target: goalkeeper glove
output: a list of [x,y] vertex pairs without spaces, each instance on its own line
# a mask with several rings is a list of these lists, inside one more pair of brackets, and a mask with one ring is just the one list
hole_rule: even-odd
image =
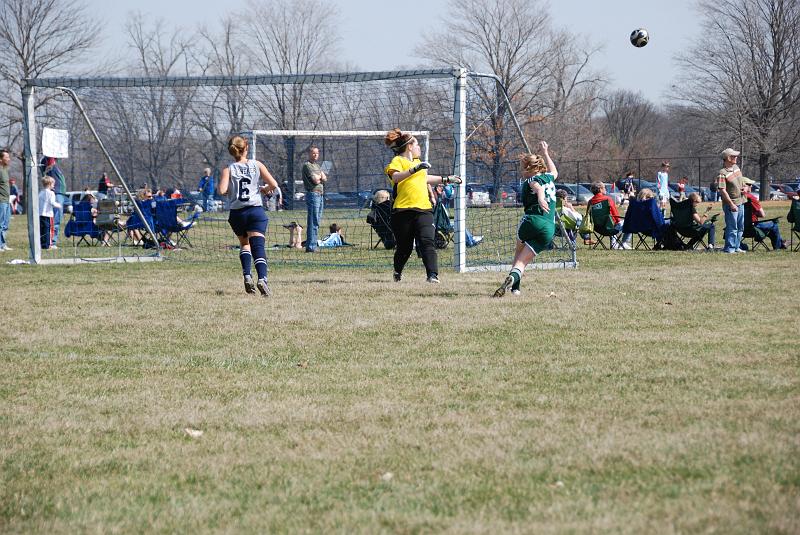
[[431,168],[431,166],[428,162],[424,162],[424,161],[417,164],[409,170],[410,174],[414,174],[421,170],[426,170]]
[[458,176],[454,175],[448,175],[450,176],[446,176],[442,177],[442,183],[447,184],[460,184],[462,183],[462,179]]

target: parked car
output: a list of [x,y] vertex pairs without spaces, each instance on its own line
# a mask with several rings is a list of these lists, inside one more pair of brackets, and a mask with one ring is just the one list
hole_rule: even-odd
[[359,208],[359,196],[358,192],[326,192],[324,196],[325,198],[325,208]]
[[593,195],[589,189],[582,185],[558,183],[555,183],[556,190],[560,189],[566,191],[568,200],[573,203],[582,204],[587,204]]
[[[788,198],[786,194],[781,191],[775,186],[770,185],[769,200],[787,200]],[[753,184],[751,187],[751,193],[756,196],[760,197],[760,184]]]
[[784,194],[786,195],[787,199],[793,199],[798,197],[797,192],[797,188],[798,188],[797,184],[779,184],[775,186],[775,187]]
[[[680,196],[677,183],[670,183],[668,186],[670,190],[670,196],[676,199],[678,199]],[[685,197],[688,197],[691,193],[698,192],[697,189],[687,184],[686,184],[684,189]]]
[[[202,207],[203,203],[203,199],[202,194],[199,190],[188,192],[186,197],[192,202],[196,205]],[[224,204],[222,200],[214,199],[209,201],[209,212],[216,212],[223,211],[223,206]]]
[[[72,213],[73,209],[73,206],[78,204],[86,193],[85,191],[66,191],[66,199],[64,203],[63,209],[63,213]],[[94,190],[90,190],[89,192],[96,197],[98,191]]]
[[[620,205],[623,198],[623,194],[621,190],[618,190],[613,182],[605,182],[606,186],[606,194],[612,199],[613,199],[616,205]],[[581,183],[580,185],[584,187],[590,194],[590,196],[594,196],[591,193],[591,183]],[[614,189],[612,191],[612,185]]]
[[466,184],[465,189],[467,196],[467,207],[487,207],[491,205],[491,201],[489,192],[487,186],[480,184]]
[[498,201],[504,205],[518,205],[518,196],[516,188],[512,185],[501,185],[500,189],[500,193]]

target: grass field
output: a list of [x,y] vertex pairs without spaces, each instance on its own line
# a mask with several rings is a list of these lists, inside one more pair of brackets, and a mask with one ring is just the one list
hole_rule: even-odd
[[[521,297],[489,298],[502,273],[442,274],[442,285],[427,285],[418,269],[394,285],[389,271],[275,267],[270,274],[274,297],[268,300],[243,294],[237,262],[30,267],[1,265],[6,325],[0,334],[0,532],[344,532],[457,533],[650,532],[800,533],[800,401],[797,278],[800,255],[785,252],[724,254],[580,251],[580,270],[528,272]],[[14,247],[23,245],[22,231],[12,226]],[[192,438],[186,428],[204,433]]]

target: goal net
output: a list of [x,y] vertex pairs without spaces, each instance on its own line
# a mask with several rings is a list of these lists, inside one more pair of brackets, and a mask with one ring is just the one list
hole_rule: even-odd
[[[504,268],[513,256],[516,228],[520,217],[518,156],[529,149],[505,93],[495,77],[449,69],[392,72],[222,77],[142,78],[56,78],[27,80],[24,89],[26,159],[35,164],[42,155],[37,146],[44,127],[69,131],[69,157],[59,161],[74,202],[82,190],[96,191],[99,177],[106,171],[115,187],[119,225],[108,248],[63,232],[73,216],[66,213],[61,224],[58,249],[42,250],[33,230],[38,203],[33,203],[40,179],[38,165],[26,165],[31,259],[36,262],[142,258],[154,255],[172,261],[236,261],[238,242],[227,224],[228,199],[204,195],[198,188],[206,167],[215,179],[230,161],[226,141],[233,133],[250,137],[252,156],[265,163],[281,187],[282,203],[276,197],[263,199],[270,219],[266,240],[270,263],[391,268],[393,251],[373,205],[378,190],[391,190],[383,171],[392,155],[382,142],[386,131],[396,127],[416,133],[435,174],[465,176],[465,184],[446,192],[449,217],[438,238],[440,264],[460,271]],[[294,223],[306,227],[306,213],[301,170],[311,146],[320,148],[320,162],[329,175],[319,236],[323,240],[333,223],[342,228],[346,246],[326,248],[311,256],[288,246]],[[536,267],[575,267],[575,250],[568,242],[557,238],[552,249],[537,256]],[[125,225],[138,207],[153,216],[153,240],[146,232],[132,233]],[[166,226],[162,199],[174,197],[174,212]],[[414,256],[410,264],[422,262]]]

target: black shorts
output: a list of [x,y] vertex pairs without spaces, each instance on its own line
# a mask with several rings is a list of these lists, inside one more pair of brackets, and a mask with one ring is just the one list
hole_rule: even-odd
[[228,222],[237,236],[246,236],[248,232],[257,232],[265,234],[268,223],[268,218],[262,206],[252,206],[239,209],[235,209],[230,211]]

